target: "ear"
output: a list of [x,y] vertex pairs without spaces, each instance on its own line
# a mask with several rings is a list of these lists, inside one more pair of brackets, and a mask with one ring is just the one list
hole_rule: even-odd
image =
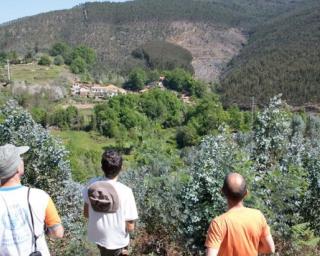
[[249,194],[250,193],[249,190],[246,190],[244,197],[247,197]]

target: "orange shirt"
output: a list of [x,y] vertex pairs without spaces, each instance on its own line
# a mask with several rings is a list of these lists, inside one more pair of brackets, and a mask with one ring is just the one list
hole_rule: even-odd
[[266,222],[265,218],[259,210],[243,207],[240,208],[232,209],[216,218],[212,221],[208,230],[205,246],[211,248],[219,249],[218,255],[223,256],[254,256],[258,255],[259,243],[262,237],[267,237],[270,233],[270,229]]

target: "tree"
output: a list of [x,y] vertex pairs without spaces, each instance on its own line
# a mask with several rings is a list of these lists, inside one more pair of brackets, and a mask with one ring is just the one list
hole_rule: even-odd
[[34,56],[32,51],[28,51],[24,57],[24,63],[30,63],[34,60]]
[[43,55],[38,62],[39,66],[40,65],[50,66],[51,64],[51,60],[49,56],[47,55]]
[[132,70],[129,76],[128,84],[130,89],[135,90],[139,90],[143,89],[147,80],[147,76],[145,71],[142,69],[139,68]]
[[86,46],[81,45],[75,48],[74,48],[71,54],[72,59],[74,60],[78,58],[79,57],[81,57],[87,65],[89,67],[90,67],[95,63],[96,59],[96,54],[94,50],[93,49]]
[[49,51],[50,55],[53,56],[57,56],[61,55],[61,56],[65,57],[71,53],[71,47],[67,44],[62,42],[58,42],[53,45]]
[[73,60],[70,66],[71,71],[76,74],[85,73],[87,69],[87,65],[85,61],[82,57],[79,56]]
[[34,120],[36,122],[39,124],[40,124],[44,127],[46,127],[47,123],[47,111],[45,109],[38,107],[34,107],[31,109],[31,113]]
[[57,55],[54,59],[54,64],[59,66],[64,64],[64,60],[62,56],[61,55]]
[[206,91],[206,87],[204,83],[200,81],[195,80],[190,73],[180,68],[173,69],[175,70],[165,72],[165,76],[164,85],[168,88],[179,92],[183,92],[188,94],[192,96],[200,97],[204,96]]

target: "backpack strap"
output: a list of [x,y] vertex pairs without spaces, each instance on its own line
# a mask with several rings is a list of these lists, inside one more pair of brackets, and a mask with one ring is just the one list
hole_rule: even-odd
[[32,226],[32,231],[33,235],[35,252],[37,251],[37,244],[36,242],[38,238],[39,237],[35,235],[34,222],[32,211],[29,199],[30,195],[30,191],[31,189],[29,186],[28,191],[27,197],[29,210],[31,218]]

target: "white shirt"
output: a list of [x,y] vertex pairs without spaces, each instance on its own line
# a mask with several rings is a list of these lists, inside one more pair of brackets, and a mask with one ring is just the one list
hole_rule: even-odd
[[87,203],[89,207],[88,234],[89,241],[93,242],[101,246],[111,250],[126,247],[129,243],[129,233],[126,232],[126,221],[129,221],[138,219],[138,215],[135,200],[131,189],[125,185],[115,180],[103,179],[112,184],[117,192],[119,199],[119,208],[116,213],[103,213],[94,211],[91,206],[88,197],[88,187],[93,183],[101,179],[94,178],[89,181],[87,185],[83,190],[83,196],[85,203]]
[[[32,225],[27,199],[28,187],[19,185],[12,187],[4,187],[0,188],[0,256],[26,256],[33,252],[34,248]],[[50,256],[49,251],[45,240],[44,227],[45,214],[50,196],[45,192],[39,189],[32,188],[30,191],[30,199],[29,199],[32,211],[34,222],[35,234],[40,237],[37,240],[37,250],[41,252],[43,256]]]

